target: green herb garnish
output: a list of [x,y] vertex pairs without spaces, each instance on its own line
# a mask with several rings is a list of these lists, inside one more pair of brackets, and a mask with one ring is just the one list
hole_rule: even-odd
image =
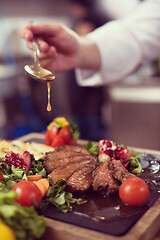
[[129,165],[129,171],[130,171],[135,174],[140,174],[142,171],[142,167],[140,163],[140,159],[142,158],[142,154],[140,153],[136,155],[135,156],[130,158]]
[[42,174],[43,177],[46,177],[47,175],[46,171],[43,165],[43,160],[35,160],[34,156],[31,154],[31,164],[30,169],[27,175],[34,175],[38,174],[38,175]]
[[92,141],[88,141],[88,142],[85,146],[85,147],[91,154],[92,155],[94,156],[98,156],[100,151],[97,143],[93,143]]
[[66,181],[63,179],[58,180],[56,184],[53,183],[52,179],[50,179],[51,183],[51,185],[47,193],[46,197],[45,197],[41,206],[43,208],[50,204],[54,205],[55,206],[63,212],[68,212],[71,208],[71,204],[75,203],[79,204],[83,204],[87,202],[87,200],[81,198],[77,198],[79,199],[73,197],[72,193],[65,191],[66,187]]
[[2,173],[4,180],[5,181],[0,182],[0,190],[5,190],[3,189],[10,190],[11,190],[14,185],[18,182],[23,180],[27,180],[27,176],[26,173],[25,168],[22,168],[22,169],[18,167],[16,168],[12,165],[11,167],[9,166],[5,163],[0,163],[1,168],[0,171]]

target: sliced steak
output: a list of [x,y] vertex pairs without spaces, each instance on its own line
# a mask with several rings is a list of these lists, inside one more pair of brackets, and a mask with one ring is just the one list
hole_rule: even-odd
[[128,178],[131,177],[136,177],[135,175],[129,172],[128,171],[122,164],[120,161],[121,160],[112,160],[110,163],[110,168],[112,172],[112,176],[116,179],[122,183],[123,182]]
[[95,169],[97,164],[94,162],[90,162],[83,167],[78,170],[72,174],[72,175],[67,181],[67,186],[68,186],[70,191],[73,192],[85,192],[92,186],[93,180],[93,174],[92,174]]
[[45,155],[44,167],[46,168],[47,172],[48,173],[52,172],[52,170],[59,167],[64,166],[72,162],[74,162],[82,160],[86,158],[87,159],[94,159],[94,158],[84,147],[75,145],[68,145],[64,146],[60,146],[56,147],[54,151],[50,152],[47,152]]
[[96,169],[94,173],[93,186],[93,190],[97,191],[102,194],[106,196],[108,196],[118,191],[119,186],[118,182],[113,178],[112,173],[112,172],[109,167],[110,163],[110,160],[106,160]]
[[68,166],[58,168],[53,170],[48,176],[52,178],[52,179],[55,184],[58,180],[62,179],[67,180],[74,172],[83,167],[87,164],[91,162],[91,160],[82,160],[84,161],[76,162],[72,163],[67,165]]
[[95,160],[96,162],[96,158],[90,155],[87,155],[79,153],[74,153],[74,155],[72,154],[70,154],[71,156],[68,155],[68,158],[67,156],[63,158],[55,158],[51,161],[50,159],[50,161],[46,161],[44,164],[45,167],[48,173],[57,168],[66,166],[68,164],[75,162],[83,161],[84,159],[87,160]]
[[66,145],[64,146],[57,146],[54,150],[54,151],[49,152],[48,151],[49,155],[47,153],[48,157],[48,160],[52,160],[53,156],[54,157],[62,158],[69,155],[65,155],[68,153],[78,153],[87,154],[91,155],[90,154],[87,149],[81,146],[77,145]]

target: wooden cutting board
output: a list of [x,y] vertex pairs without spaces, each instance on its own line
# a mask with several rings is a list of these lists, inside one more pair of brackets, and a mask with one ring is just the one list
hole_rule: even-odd
[[[122,236],[118,236],[118,237],[102,233],[73,225],[59,221],[46,218],[47,228],[46,232],[42,238],[40,239],[43,240],[79,240],[114,240],[118,239],[123,240],[160,240],[160,197],[154,204],[138,221],[126,234]],[[20,140],[25,141],[33,141],[37,139],[44,139],[44,135],[42,134],[32,133],[20,138]],[[155,155],[160,155],[160,151],[148,150],[146,149],[134,148],[137,152],[141,152],[150,154]],[[87,141],[80,140],[79,143],[83,144]]]

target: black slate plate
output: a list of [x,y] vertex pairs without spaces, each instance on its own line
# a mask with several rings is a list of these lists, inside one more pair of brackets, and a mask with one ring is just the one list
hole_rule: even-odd
[[126,234],[128,231],[138,220],[154,203],[159,197],[160,189],[160,156],[153,156],[148,154],[144,154],[141,162],[143,169],[143,171],[140,177],[148,182],[152,185],[152,189],[150,192],[150,196],[146,204],[140,207],[125,206],[120,200],[118,196],[114,196],[109,198],[105,198],[94,192],[90,191],[86,196],[88,200],[87,204],[73,206],[73,212],[63,213],[57,209],[53,206],[49,206],[43,213],[46,217],[65,222],[79,226],[109,234],[118,236]]

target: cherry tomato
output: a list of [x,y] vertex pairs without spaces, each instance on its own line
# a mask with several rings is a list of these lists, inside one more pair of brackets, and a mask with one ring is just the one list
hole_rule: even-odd
[[130,177],[122,183],[119,189],[119,196],[120,198],[125,204],[134,206],[138,206],[144,204],[147,200],[149,196],[149,189],[147,184],[141,179],[137,177]]
[[59,128],[54,125],[48,130],[49,132],[49,138],[52,142],[53,140],[56,136],[57,136],[59,132]]
[[49,131],[48,129],[45,133],[45,144],[50,146],[51,144],[51,140],[49,136]]
[[4,180],[2,173],[0,171],[0,182]]
[[57,135],[53,140],[52,144],[51,145],[52,147],[63,146],[65,145],[65,141],[64,140],[61,136]]
[[64,139],[65,143],[70,143],[68,142],[72,139],[72,135],[70,130],[68,126],[63,126],[65,127],[62,127],[59,133],[59,137],[60,136]]
[[42,199],[41,193],[37,186],[32,182],[28,180],[24,180],[17,183],[13,186],[13,191],[17,192],[20,195],[14,200],[17,202],[21,205],[24,206],[31,206],[35,205],[39,206]]

